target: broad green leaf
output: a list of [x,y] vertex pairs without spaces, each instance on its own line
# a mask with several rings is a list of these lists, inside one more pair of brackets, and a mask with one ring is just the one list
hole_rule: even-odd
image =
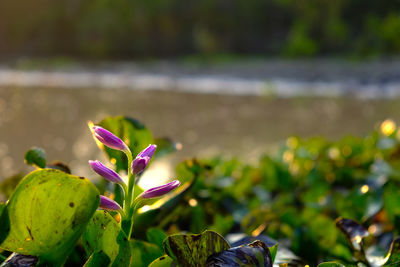
[[104,251],[99,251],[92,254],[84,265],[83,267],[107,267],[110,265],[111,261],[110,259]]
[[247,245],[231,248],[216,254],[210,256],[207,260],[206,266],[210,266],[228,267],[232,266],[243,267],[247,266],[262,267],[272,267],[272,261],[271,254],[267,246],[262,242],[257,240]]
[[346,266],[338,262],[332,261],[330,262],[324,262],[318,265],[318,267],[344,267]]
[[394,241],[392,243],[387,257],[389,258],[383,266],[399,266],[400,264],[400,237],[396,237]]
[[215,232],[210,231],[206,231],[200,234],[184,235],[173,235],[164,240],[164,250],[170,257],[176,261],[182,266],[205,266],[208,257],[213,254],[229,249],[230,246],[224,238]]
[[131,259],[131,251],[129,242],[119,225],[107,211],[98,210],[91,219],[82,235],[83,243],[85,250],[90,254],[103,251],[108,257],[113,266],[129,266]]
[[132,252],[133,256],[133,262],[135,267],[146,267],[152,262],[164,254],[163,252],[157,245],[136,239],[131,241]]
[[36,147],[33,147],[27,151],[24,157],[25,161],[26,164],[36,166],[40,168],[45,168],[46,166],[46,154],[44,150],[40,148]]
[[[117,136],[123,140],[129,147],[134,156],[136,155],[150,144],[154,142],[153,138],[149,130],[142,123],[137,120],[123,116],[117,116],[115,117],[108,117],[99,122],[98,125],[110,131]],[[123,152],[108,148],[108,147],[101,145],[100,147],[105,151],[107,155],[110,159],[116,166],[116,171],[125,170],[127,169],[127,160]]]
[[0,222],[0,231],[1,248],[11,251],[29,255],[39,256],[41,261],[47,261],[50,265],[59,266],[64,262],[66,257],[71,251],[99,204],[99,194],[97,189],[88,179],[67,174],[64,172],[52,169],[41,169],[30,173],[20,183],[11,197],[2,215]]
[[163,250],[163,241],[167,236],[167,234],[162,230],[158,228],[149,228],[146,232],[146,236],[148,241],[151,243],[155,244],[161,249],[159,250]]
[[164,255],[160,257],[152,262],[149,266],[150,267],[170,267],[177,266],[174,262],[172,258],[167,255]]

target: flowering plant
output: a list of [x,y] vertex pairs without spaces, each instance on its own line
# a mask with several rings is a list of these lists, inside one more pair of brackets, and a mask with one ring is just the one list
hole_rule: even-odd
[[135,178],[145,170],[154,154],[156,150],[156,145],[151,144],[142,151],[133,159],[132,153],[127,145],[119,138],[109,131],[99,126],[94,126],[92,129],[94,137],[103,144],[111,148],[124,152],[128,161],[128,184],[126,184],[118,174],[98,161],[88,161],[94,171],[109,181],[120,184],[124,191],[124,199],[122,207],[116,202],[105,196],[100,196],[100,207],[107,210],[113,210],[117,211],[121,214],[122,220],[121,226],[128,239],[131,237],[133,224],[133,217],[135,212],[140,206],[141,200],[146,199],[160,197],[177,188],[181,183],[177,180],[167,184],[149,189],[133,199],[134,193]]
[[[32,148],[25,154],[25,163],[38,168],[22,179],[6,203],[0,203],[0,249],[13,252],[7,260],[0,254],[0,261],[5,261],[1,266],[38,266],[61,266],[65,265],[80,266],[71,257],[83,248],[87,255],[85,266],[131,266],[134,261],[137,266],[143,266],[140,259],[140,246],[146,246],[151,245],[142,241],[133,239],[132,234],[134,216],[138,209],[146,203],[149,199],[161,197],[175,189],[181,184],[178,180],[134,194],[135,188],[141,189],[135,185],[137,179],[147,168],[158,146],[150,144],[135,156],[129,147],[124,141],[105,128],[98,126],[91,127],[94,138],[101,144],[113,150],[121,151],[125,154],[128,173],[127,181],[117,172],[98,161],[89,161],[89,165],[93,171],[103,177],[107,181],[120,187],[122,191],[122,198],[119,202],[109,197],[99,194],[98,188],[86,178],[72,175],[68,166],[59,162],[49,164],[46,160],[46,153],[40,148]],[[136,142],[143,146],[146,139],[137,138]],[[156,232],[156,237],[165,234]],[[162,254],[157,251],[155,258]]]

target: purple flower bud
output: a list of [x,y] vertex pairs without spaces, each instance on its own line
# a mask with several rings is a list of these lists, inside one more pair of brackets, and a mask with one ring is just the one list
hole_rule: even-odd
[[146,198],[154,198],[162,196],[168,193],[176,188],[180,185],[180,181],[176,180],[175,180],[171,182],[160,186],[149,189],[145,191],[137,197]]
[[152,144],[150,145],[138,154],[137,157],[149,157],[151,159],[157,147],[156,145]]
[[92,169],[98,174],[108,180],[115,183],[123,183],[123,181],[122,179],[116,172],[102,164],[100,161],[95,161],[89,160],[89,163]]
[[149,145],[149,146],[139,153],[137,156],[132,162],[131,166],[132,174],[136,175],[144,171],[145,167],[146,168],[152,157],[153,156],[157,146],[155,145]]
[[111,199],[102,195],[100,195],[100,203],[99,207],[102,209],[109,210],[119,210],[123,209],[121,207],[118,203]]
[[128,146],[119,138],[109,131],[103,128],[98,126],[94,126],[93,128],[94,134],[95,137],[101,142],[105,145],[111,148],[118,150],[126,151],[129,150]]
[[131,166],[132,172],[132,173],[136,175],[144,171],[144,170],[147,166],[150,160],[150,158],[148,157],[136,157],[132,162]]

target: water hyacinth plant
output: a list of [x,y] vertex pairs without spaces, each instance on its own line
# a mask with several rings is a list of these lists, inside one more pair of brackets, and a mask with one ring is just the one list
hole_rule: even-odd
[[128,162],[128,185],[126,185],[118,174],[98,161],[89,161],[91,168],[97,173],[109,181],[120,184],[124,190],[124,196],[123,207],[111,199],[104,196],[100,196],[100,208],[108,210],[114,210],[120,212],[122,218],[121,227],[129,239],[132,235],[133,221],[133,216],[135,212],[140,206],[141,200],[147,198],[154,198],[163,196],[179,186],[180,182],[176,180],[170,183],[160,186],[152,188],[144,192],[134,199],[134,188],[136,176],[142,173],[148,165],[156,150],[156,145],[151,144],[141,152],[134,158],[128,146],[118,137],[109,131],[99,126],[93,126],[92,130],[94,137],[103,144],[111,148],[122,151],[126,155]]
[[[323,267],[364,266],[368,267],[389,266],[400,266],[400,199],[398,194],[400,187],[400,132],[393,121],[385,121],[378,132],[374,132],[365,138],[348,138],[334,142],[318,139],[303,140],[297,137],[289,137],[277,157],[263,156],[257,164],[247,164],[235,159],[228,160],[218,157],[206,159],[191,159],[181,162],[176,169],[178,180],[144,190],[137,184],[138,179],[154,157],[174,148],[166,138],[154,138],[146,127],[134,119],[120,116],[107,118],[90,128],[97,143],[110,160],[111,165],[94,160],[86,166],[105,178],[93,184],[89,179],[71,174],[70,168],[61,162],[48,163],[43,149],[33,147],[25,155],[25,162],[37,169],[25,176],[17,176],[0,183],[0,191],[8,201],[0,204],[0,267],[13,266],[93,266],[118,267],[227,266],[316,266]],[[10,181],[15,181],[13,192],[8,190]],[[113,186],[114,191],[102,193]],[[168,197],[154,200],[170,193]],[[126,169],[129,177],[123,176]]]

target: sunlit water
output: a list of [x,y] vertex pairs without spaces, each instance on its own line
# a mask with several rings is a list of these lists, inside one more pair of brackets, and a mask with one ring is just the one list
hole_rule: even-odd
[[[21,170],[30,170],[23,163],[24,152],[32,146],[38,146],[45,149],[49,160],[60,160],[69,164],[74,174],[95,178],[94,173],[89,168],[87,162],[90,158],[104,160],[104,156],[99,152],[87,127],[87,120],[97,121],[109,115],[127,115],[138,119],[146,124],[156,137],[167,136],[182,144],[181,150],[153,164],[147,175],[157,179],[156,184],[174,176],[174,164],[188,157],[199,157],[223,154],[229,156],[235,156],[252,163],[264,152],[272,153],[288,136],[295,135],[304,137],[323,136],[336,139],[346,134],[361,136],[373,129],[381,121],[389,117],[400,122],[400,100],[364,100],[356,98],[322,98],[318,97],[296,98],[283,98],[260,96],[247,96],[159,91],[138,91],[119,89],[83,88],[85,89],[18,87],[0,87],[0,177],[7,177]],[[155,180],[144,178],[145,187],[151,186]]]

